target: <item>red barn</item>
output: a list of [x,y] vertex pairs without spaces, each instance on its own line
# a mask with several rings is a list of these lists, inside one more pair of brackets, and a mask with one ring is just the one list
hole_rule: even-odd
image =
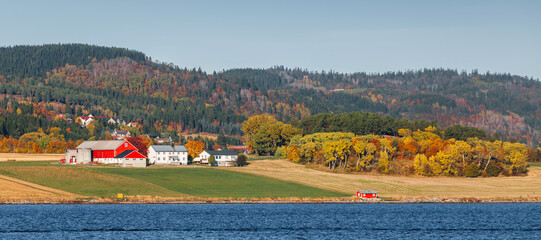
[[118,164],[123,166],[146,167],[146,158],[143,154],[139,153],[135,146],[126,140],[108,140],[106,141],[86,141],[82,143],[77,147],[76,162],[86,164],[86,163],[95,162],[109,164]]
[[377,194],[376,191],[370,190],[359,190],[357,193],[357,197],[362,198],[364,198],[368,199],[377,198]]

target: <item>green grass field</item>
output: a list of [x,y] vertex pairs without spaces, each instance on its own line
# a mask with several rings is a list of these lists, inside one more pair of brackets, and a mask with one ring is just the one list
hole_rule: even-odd
[[256,157],[250,156],[247,161],[252,161],[269,160],[274,160],[283,159],[282,157],[278,156],[270,156],[260,157]]
[[541,162],[537,162],[533,163],[530,163],[530,166],[535,167],[541,167]]
[[68,166],[52,164],[45,162],[0,162],[0,174],[21,179],[30,182],[82,195],[106,197],[122,193],[126,195],[146,195],[166,197],[180,197],[184,196],[207,197],[255,198],[274,197],[346,197],[346,194],[334,192],[298,184],[250,174],[222,170],[214,168],[148,168],[142,169],[111,167],[85,166]]

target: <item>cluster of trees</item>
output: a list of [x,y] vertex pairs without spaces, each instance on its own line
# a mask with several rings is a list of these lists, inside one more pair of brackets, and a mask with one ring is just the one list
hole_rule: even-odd
[[527,161],[540,161],[541,151],[529,148],[525,144],[500,141],[479,129],[460,126],[453,126],[443,130],[437,127],[436,123],[424,121],[411,121],[368,113],[320,114],[306,118],[301,121],[292,121],[293,125],[281,123],[269,115],[260,115],[252,116],[242,124],[245,142],[256,154],[281,156],[295,162],[325,165],[331,170],[352,171],[377,171],[381,173],[408,174],[415,174],[429,176],[462,176],[475,177],[479,176],[518,175],[525,174],[528,169]]
[[61,129],[57,127],[53,127],[45,131],[41,128],[34,132],[29,132],[22,135],[17,139],[10,136],[7,137],[0,135],[0,152],[33,153],[64,153],[67,148],[73,148],[80,144],[83,140],[74,141],[72,140],[66,140],[63,134],[61,134]]
[[242,130],[244,133],[245,144],[259,155],[274,155],[277,149],[287,145],[292,137],[301,133],[301,131],[293,126],[276,120],[271,115],[256,115],[251,117],[242,124]]
[[290,144],[281,148],[278,153],[292,161],[302,163],[309,163],[325,165],[331,170],[357,171],[364,172],[376,171],[380,173],[407,174],[415,174],[427,176],[465,176],[470,177],[508,175],[521,175],[527,173],[528,167],[527,162],[530,150],[524,144],[498,141],[487,141],[476,138],[470,138],[465,141],[452,139],[444,140],[434,133],[436,129],[431,126],[422,131],[418,130],[414,132],[408,129],[399,129],[400,137],[382,137],[375,135],[356,135],[352,133],[333,132],[329,133],[316,133],[303,136],[299,135],[292,138]]

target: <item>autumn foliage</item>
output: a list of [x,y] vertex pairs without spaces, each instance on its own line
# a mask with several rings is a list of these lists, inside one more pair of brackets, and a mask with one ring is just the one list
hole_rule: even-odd
[[196,141],[188,140],[187,144],[185,146],[188,151],[188,155],[192,156],[192,158],[194,158],[198,157],[200,153],[204,150],[204,146],[203,142],[199,141]]
[[375,171],[381,173],[402,174],[406,175],[413,174],[427,176],[460,176],[475,177],[479,176],[520,175],[527,173],[528,169],[528,149],[525,144],[497,141],[486,141],[475,138],[470,138],[466,141],[452,139],[444,140],[436,133],[437,129],[430,127],[397,137],[368,135],[358,136],[351,133],[332,132],[326,133],[316,133],[303,136],[299,135],[292,138],[291,142],[282,155],[292,161],[303,163],[313,163],[323,165],[334,171],[370,172]]
[[31,132],[23,134],[18,140],[10,136],[8,137],[0,136],[0,152],[29,153],[64,153],[67,148],[74,148],[83,141],[77,141],[65,140],[64,136],[60,132],[60,128],[53,127],[45,131],[41,129],[36,132]]

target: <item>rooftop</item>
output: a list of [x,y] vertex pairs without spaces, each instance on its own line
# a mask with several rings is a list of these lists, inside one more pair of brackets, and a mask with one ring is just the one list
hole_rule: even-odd
[[184,145],[175,145],[174,148],[170,145],[151,145],[150,148],[152,148],[157,152],[188,152]]
[[127,142],[124,140],[103,140],[99,141],[85,141],[78,146],[77,145],[77,149],[83,149],[81,148],[96,150],[115,150],[125,142]]
[[233,151],[225,150],[218,151],[214,150],[204,150],[211,155],[215,155],[213,156],[220,155],[237,155],[237,152]]

